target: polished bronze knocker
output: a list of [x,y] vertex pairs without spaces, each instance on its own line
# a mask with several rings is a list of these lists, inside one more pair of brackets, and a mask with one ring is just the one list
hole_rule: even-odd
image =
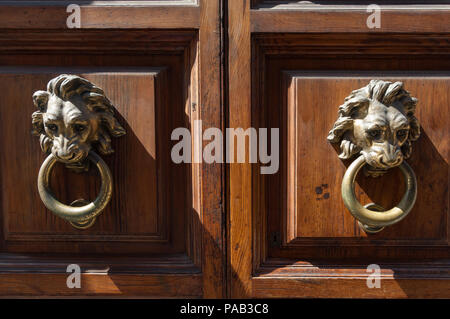
[[[418,139],[420,132],[420,125],[414,114],[418,100],[403,88],[403,83],[378,80],[372,80],[368,85],[351,93],[339,108],[338,118],[328,136],[328,140],[333,143],[340,143],[340,158],[349,159],[356,155],[361,154],[347,169],[342,182],[342,196],[345,206],[358,221],[363,230],[368,233],[376,233],[380,231],[386,226],[391,225],[403,219],[411,210],[414,206],[417,194],[417,181],[413,170],[404,160],[410,156],[412,151],[412,142]],[[356,198],[354,190],[356,175],[365,164],[365,175],[375,177],[382,175],[390,168],[399,166],[405,179],[406,191],[403,197],[397,206],[387,211],[382,207],[372,203],[363,207]]]
[[[101,213],[108,203],[112,194],[112,180],[111,173],[107,165],[93,149],[93,144],[100,153],[105,155],[113,153],[110,135],[116,137],[124,135],[125,131],[114,116],[114,107],[101,89],[85,79],[75,75],[69,75],[63,74],[49,81],[47,85],[47,91],[38,91],[33,94],[33,102],[38,109],[32,116],[33,134],[40,136],[40,144],[43,152],[50,153],[41,166],[38,177],[38,188],[40,197],[46,207],[56,215],[68,221],[76,228],[85,229],[93,225],[97,216]],[[91,161],[100,172],[101,182],[100,193],[94,201],[90,203],[84,200],[77,200],[69,206],[58,201],[54,196],[49,186],[49,180],[52,169],[57,161],[65,164],[67,168],[80,172],[88,170]]]

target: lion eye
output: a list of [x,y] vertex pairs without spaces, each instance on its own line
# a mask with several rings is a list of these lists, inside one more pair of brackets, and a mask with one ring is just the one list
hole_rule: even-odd
[[47,124],[46,126],[50,131],[55,132],[59,129],[58,128],[57,125],[53,124]]
[[408,133],[408,130],[404,129],[400,130],[397,133],[397,138],[402,139],[406,137]]
[[85,125],[77,124],[74,126],[74,130],[79,133],[83,132],[86,128],[86,126]]
[[372,130],[370,131],[369,132],[369,136],[374,139],[379,139],[381,137],[382,133],[382,131],[380,130]]

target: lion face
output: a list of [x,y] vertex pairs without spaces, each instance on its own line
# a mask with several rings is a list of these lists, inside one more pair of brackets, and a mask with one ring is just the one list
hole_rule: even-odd
[[392,82],[377,80],[372,80],[367,86],[355,91],[345,99],[345,103],[339,107],[339,116],[328,136],[328,140],[334,143],[340,142],[341,153],[338,157],[348,159],[355,155],[360,153],[364,156],[367,163],[374,168],[383,170],[400,165],[404,158],[411,156],[412,144],[420,135],[420,127],[418,121],[414,116],[417,99],[410,96],[409,92],[405,91],[401,82]]
[[113,116],[113,107],[104,94],[102,90],[83,78],[72,75],[61,75],[48,82],[47,91],[38,91],[33,94],[33,102],[39,110],[33,114],[33,133],[40,136],[42,150],[46,153],[50,152],[60,161],[73,168],[79,167],[83,163],[92,147],[95,146],[100,153],[105,154],[112,153],[110,134],[117,137],[126,134],[124,130]]
[[74,98],[65,102],[60,97],[52,96],[49,100],[46,113],[43,116],[43,122],[46,135],[53,141],[51,149],[52,154],[61,162],[69,163],[80,162],[86,158],[91,147],[91,140],[96,133],[99,125],[100,120],[96,114],[89,111],[83,103],[80,98]]
[[397,105],[387,106],[377,101],[372,101],[369,106],[366,115],[361,119],[355,119],[353,125],[353,138],[356,144],[361,150],[361,154],[363,154],[367,163],[373,167],[384,169],[400,165],[404,157],[401,148],[406,141],[410,130],[409,122],[401,105]]

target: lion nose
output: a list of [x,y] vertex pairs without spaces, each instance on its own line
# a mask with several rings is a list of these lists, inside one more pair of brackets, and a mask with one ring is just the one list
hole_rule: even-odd
[[380,163],[384,165],[389,167],[393,167],[399,165],[402,161],[402,154],[400,148],[399,148],[394,145],[389,145],[391,144],[387,145],[380,157]]
[[76,154],[74,151],[70,151],[58,150],[57,154],[59,158],[63,160],[68,161],[72,160],[76,155]]
[[380,161],[381,163],[391,167],[398,165],[399,165],[402,160],[401,156],[395,155],[391,156],[382,156],[380,159]]

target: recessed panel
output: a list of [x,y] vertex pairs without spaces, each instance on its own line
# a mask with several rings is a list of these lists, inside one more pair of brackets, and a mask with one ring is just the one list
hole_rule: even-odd
[[[411,245],[416,240],[446,240],[448,205],[448,143],[445,138],[448,128],[448,118],[441,113],[448,108],[450,101],[448,92],[449,78],[441,75],[425,75],[421,76],[366,74],[351,75],[334,73],[317,75],[299,72],[286,72],[284,76],[284,93],[287,97],[285,106],[287,126],[287,155],[286,159],[287,175],[285,179],[287,193],[286,212],[286,240],[292,243],[306,239],[330,239],[405,240],[411,240]],[[341,193],[342,178],[347,168],[355,157],[351,160],[342,160],[338,157],[339,150],[327,141],[327,135],[337,118],[338,107],[353,90],[366,86],[372,79],[378,79],[403,82],[406,90],[419,100],[415,114],[421,125],[421,136],[413,145],[412,157],[407,160],[417,176],[418,194],[414,208],[406,218],[374,235],[368,235],[359,228],[357,222],[343,204]],[[356,189],[356,196],[362,204],[373,202],[389,209],[399,202],[405,190],[403,176],[398,168],[393,168],[386,175],[377,178],[367,177],[361,171],[357,178]]]
[[[62,242],[61,246],[70,247],[70,242],[131,242],[145,242],[159,244],[168,243],[171,229],[177,229],[178,239],[183,232],[184,211],[178,210],[175,224],[170,224],[171,210],[167,197],[170,186],[166,183],[171,165],[167,158],[170,149],[165,141],[181,116],[168,117],[169,102],[164,89],[167,85],[165,68],[143,68],[131,71],[111,69],[93,70],[54,68],[50,71],[39,68],[29,68],[26,72],[9,68],[4,70],[0,75],[3,92],[0,98],[0,116],[2,123],[0,130],[3,137],[2,148],[9,151],[1,152],[0,166],[2,191],[2,216],[4,228],[4,239],[13,246],[20,242]],[[41,151],[38,137],[31,135],[31,115],[35,110],[31,97],[36,90],[46,90],[47,81],[63,73],[80,75],[103,89],[115,108],[115,116],[126,131],[126,135],[112,139],[113,154],[102,156],[111,170],[113,178],[113,193],[111,201],[92,227],[86,230],[75,229],[67,222],[47,210],[40,199],[37,188],[37,177],[40,166],[47,155]],[[93,165],[87,173],[74,173],[58,163],[52,174],[51,187],[59,201],[69,204],[76,199],[94,200],[98,193],[101,181]],[[185,182],[179,173],[180,184]]]

